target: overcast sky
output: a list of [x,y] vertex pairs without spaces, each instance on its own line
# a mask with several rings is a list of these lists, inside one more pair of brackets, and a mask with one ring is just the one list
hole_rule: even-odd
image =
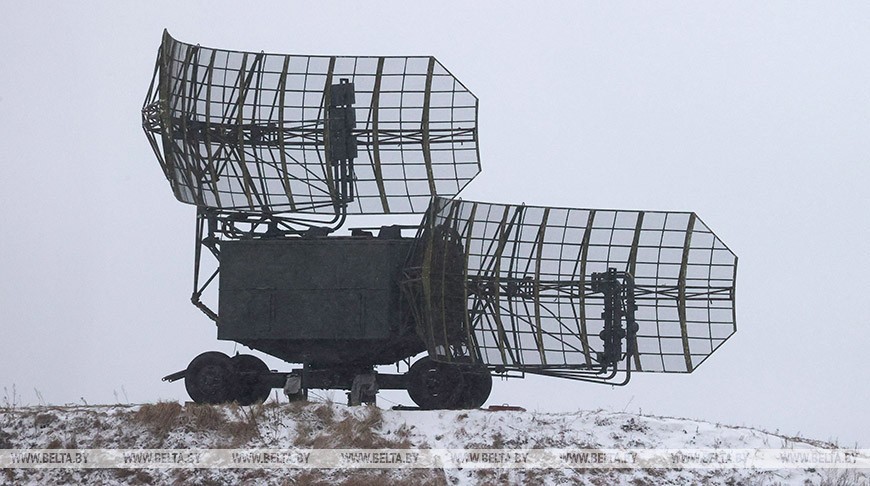
[[[624,389],[543,378],[496,383],[489,403],[508,403],[543,412],[601,408],[696,418],[870,447],[868,352],[870,341],[870,215],[870,4],[863,2],[379,2],[370,4],[273,2],[249,8],[242,2],[3,2],[0,36],[0,383],[10,397],[13,384],[22,403],[102,403],[186,399],[183,383],[163,384],[159,377],[184,367],[203,350],[234,351],[233,343],[217,342],[214,324],[190,304],[195,208],[176,202],[140,127],[140,113],[164,27],[181,41],[228,49],[305,54],[386,55],[434,55],[480,99],[481,174],[462,195],[467,199],[558,206],[695,211],[740,257],[737,289],[738,333],[691,375],[640,374]],[[404,393],[383,393],[380,405],[411,402]],[[271,367],[290,368],[272,359]]]

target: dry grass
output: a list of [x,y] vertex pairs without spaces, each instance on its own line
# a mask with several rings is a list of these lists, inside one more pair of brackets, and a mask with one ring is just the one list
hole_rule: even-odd
[[316,448],[344,447],[351,448],[382,448],[389,447],[393,444],[376,433],[381,426],[383,417],[380,409],[373,406],[368,406],[364,417],[359,419],[351,415],[337,422],[323,422],[324,431],[311,442],[311,447]]
[[310,470],[305,470],[291,478],[286,479],[283,484],[288,486],[292,485],[307,486],[331,486],[335,484],[335,481],[331,481],[324,479],[323,473],[317,470],[312,471]]
[[[287,427],[297,427],[295,446],[317,448],[399,449],[414,446],[412,439],[425,440],[408,425],[384,416],[381,410],[373,406],[348,408],[327,403],[272,403],[251,407],[198,405],[161,402],[112,413],[135,426],[132,433],[112,435],[108,428],[116,419],[79,406],[72,421],[59,411],[51,409],[19,409],[14,412],[20,429],[35,437],[39,446],[49,440],[48,448],[75,448],[77,433],[80,438],[93,436],[82,431],[105,429],[106,440],[117,447],[117,440],[136,440],[136,447],[152,447],[156,439],[172,447],[184,447],[188,437],[195,443],[204,439],[207,447],[267,447],[273,443],[286,447]],[[7,469],[0,472],[0,484],[15,484],[28,480],[48,484],[114,483],[133,484],[177,483],[182,484],[226,484],[229,478],[240,484],[326,485],[413,484],[451,485],[444,469],[406,469],[280,470],[258,469],[218,470],[174,470],[170,471],[121,469],[98,472],[64,471],[39,473],[38,479]],[[466,471],[477,484],[563,484],[581,480],[602,485],[628,481],[640,485],[662,484],[671,476],[669,470],[657,469],[634,471],[630,477],[621,472],[597,469],[587,469],[570,472],[543,469],[527,470],[494,469]],[[504,435],[494,426],[474,430],[477,422],[459,414],[456,434],[466,437],[468,447],[496,448],[557,446],[567,439],[565,435],[557,434],[536,442]],[[824,486],[842,486],[867,483],[863,471],[820,471],[813,477]],[[620,433],[649,429],[642,420],[615,414],[604,419],[618,425]],[[13,448],[18,438],[0,430],[0,448]],[[758,478],[737,475],[731,477],[719,475],[715,478],[727,485]],[[572,447],[595,449],[595,445],[571,443]],[[542,427],[551,424],[543,420],[534,422]],[[698,484],[714,476],[699,477]],[[96,447],[94,442],[81,447]],[[48,434],[58,428],[57,434]]]
[[[176,484],[208,486],[224,486],[231,483],[224,477],[213,474],[209,469],[174,469],[168,474],[172,477],[171,484]],[[260,484],[256,482],[252,484]]]
[[545,469],[530,469],[526,470],[520,469],[480,469],[475,471],[477,483],[483,485],[501,486],[507,484],[545,484],[548,478],[553,479],[552,471]]
[[342,486],[396,485],[420,485],[447,486],[449,483],[443,470],[435,469],[379,470],[365,469],[341,471],[347,475],[344,479],[327,483],[315,479],[310,483],[299,482],[295,484],[336,484]]
[[11,434],[7,433],[0,429],[0,449],[12,449],[13,447],[11,439],[12,438]]
[[270,402],[265,405],[268,407],[279,408],[287,411],[294,414],[302,413],[300,412],[311,405],[311,402],[303,400],[293,401],[288,403]]
[[38,413],[34,418],[34,426],[38,428],[43,429],[47,427],[53,423],[57,418],[54,414],[50,413]]
[[327,401],[328,402],[316,405],[310,410],[306,410],[307,407],[296,405],[300,402],[292,402],[290,406],[297,406],[289,412],[296,417],[296,434],[295,445],[311,447],[317,438],[325,434],[324,430],[334,426],[335,420],[335,414],[331,402]]
[[133,419],[137,422],[145,426],[160,440],[164,440],[169,434],[173,430],[178,426],[178,419],[182,412],[182,408],[180,404],[176,402],[158,402],[154,404],[143,404],[133,415]]
[[503,435],[501,432],[497,432],[492,435],[492,443],[491,448],[496,449],[501,449],[504,447],[505,443]]
[[300,419],[296,421],[296,436],[294,440],[294,446],[310,446],[315,430],[311,420]]
[[139,485],[149,485],[155,483],[155,479],[148,471],[141,469],[137,470],[131,469],[116,469],[112,471],[116,478],[123,481],[124,484]]
[[260,437],[259,424],[259,420],[263,415],[266,408],[262,405],[257,405],[249,407],[243,407],[233,404],[230,409],[236,420],[228,421],[225,423],[221,430],[232,439],[231,447],[237,447],[247,443],[253,439]]
[[20,396],[18,395],[16,385],[12,384],[11,393],[8,388],[4,386],[3,389],[3,397],[1,402],[0,400],[0,410],[6,412],[10,412],[15,410],[19,405],[20,400]]
[[411,429],[404,425],[397,430],[396,435],[399,440],[387,439],[380,434],[383,424],[382,410],[375,406],[367,406],[363,407],[364,413],[361,418],[356,414],[349,414],[339,419],[333,404],[326,402],[308,410],[303,410],[295,421],[297,434],[294,445],[301,447],[320,448],[358,448],[365,449],[388,448],[409,448],[413,446],[410,440]]
[[649,431],[649,427],[645,424],[637,420],[633,416],[620,426],[622,431],[626,432],[630,432],[634,431],[636,432],[645,433]]
[[849,486],[863,484],[870,484],[867,477],[860,475],[865,471],[853,470],[844,470],[829,469],[822,471],[822,479],[819,486]]
[[189,419],[194,430],[204,431],[211,430],[218,430],[226,424],[226,419],[223,413],[217,408],[211,405],[187,404],[184,408],[184,415]]
[[189,404],[182,406],[176,402],[157,402],[159,403],[142,405],[132,416],[134,421],[146,427],[161,446],[173,431],[212,433],[229,440],[225,447],[239,447],[259,436],[259,423],[266,406],[241,407],[237,405],[221,406],[198,404]]
[[331,402],[327,400],[327,402],[316,407],[313,411],[314,416],[318,418],[322,423],[327,424],[331,424],[334,420],[335,416],[335,412]]
[[406,444],[408,448],[412,447],[412,444],[410,440],[411,434],[413,429],[405,423],[404,423],[396,430],[395,434],[400,440],[404,444]]

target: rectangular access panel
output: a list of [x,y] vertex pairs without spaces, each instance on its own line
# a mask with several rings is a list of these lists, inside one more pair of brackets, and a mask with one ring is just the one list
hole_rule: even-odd
[[268,240],[225,241],[221,243],[218,338],[223,340],[246,341],[267,339],[284,340],[364,340],[389,338],[401,324],[398,279],[413,239],[386,239],[363,237],[328,237]]

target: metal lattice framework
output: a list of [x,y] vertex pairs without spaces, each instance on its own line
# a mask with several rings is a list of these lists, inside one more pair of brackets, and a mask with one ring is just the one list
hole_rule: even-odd
[[359,146],[359,156],[353,167],[353,200],[340,209],[349,214],[423,213],[433,195],[454,196],[480,172],[477,141],[477,99],[433,57],[368,57],[283,55],[214,49],[178,42],[164,31],[154,76],[143,110],[143,127],[178,200],[204,208],[260,214],[292,213],[329,215],[336,212],[337,189],[325,153],[330,142],[325,130],[330,87],[345,79],[355,85],[356,128],[352,131]]
[[660,372],[691,372],[736,331],[734,302],[737,258],[694,213],[557,208],[494,204],[435,198],[420,231],[421,248],[406,275],[406,288],[419,289],[414,297],[421,334],[426,337],[430,355],[450,359],[452,348],[466,347],[474,359],[493,367],[566,376],[564,370],[596,370],[601,359],[604,299],[592,290],[590,275],[612,268],[633,276],[637,323],[636,352],[627,357],[635,371]]

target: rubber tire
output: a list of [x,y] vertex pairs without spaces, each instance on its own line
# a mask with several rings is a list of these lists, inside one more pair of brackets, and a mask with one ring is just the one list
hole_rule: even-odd
[[235,390],[238,380],[235,367],[228,356],[222,353],[213,351],[203,353],[193,359],[188,366],[185,375],[185,386],[189,395],[194,402],[200,404],[217,404],[230,402],[235,399]]
[[464,388],[456,408],[465,409],[476,409],[481,407],[489,397],[492,389],[493,381],[488,369],[484,366],[476,365],[462,366],[462,372]]
[[458,366],[436,362],[425,356],[413,364],[407,373],[408,381],[407,390],[411,399],[422,409],[427,410],[450,409],[458,408],[462,403],[462,396],[464,389],[463,376]]
[[257,404],[261,404],[267,400],[271,393],[272,388],[259,377],[270,373],[268,366],[260,359],[252,355],[241,354],[232,357],[231,360],[235,368],[238,378],[235,389],[235,394],[234,399],[239,405],[246,406]]

